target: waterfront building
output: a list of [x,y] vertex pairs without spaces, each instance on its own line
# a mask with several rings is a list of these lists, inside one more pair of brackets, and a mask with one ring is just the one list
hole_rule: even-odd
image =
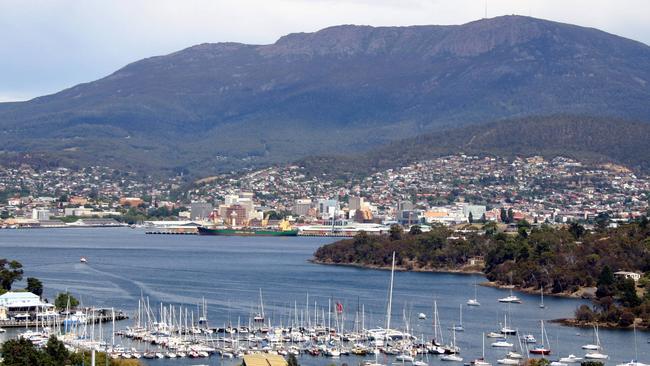
[[40,221],[49,220],[50,218],[50,214],[51,214],[49,210],[41,209],[35,209],[33,210],[32,211],[32,219],[38,220]]
[[294,205],[292,212],[298,216],[308,216],[311,208],[312,207],[312,203],[311,199],[296,199]]
[[4,308],[5,319],[10,318],[20,318],[22,319],[27,318],[26,314],[30,317],[38,313],[53,309],[54,305],[42,302],[38,295],[36,295],[30,292],[16,292],[10,291],[0,296],[0,308]]
[[364,199],[363,197],[350,197],[349,200],[349,209],[352,210],[360,210],[364,208],[365,208],[365,204]]
[[192,202],[190,205],[190,220],[203,220],[209,218],[213,210],[212,204],[205,202]]

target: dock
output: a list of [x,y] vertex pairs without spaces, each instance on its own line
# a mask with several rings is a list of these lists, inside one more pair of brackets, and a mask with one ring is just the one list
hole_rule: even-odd
[[[0,320],[0,328],[27,328],[54,324],[64,325],[66,317],[62,315],[53,320],[53,318],[37,320],[13,320],[15,319]],[[111,322],[113,318],[112,314],[95,314],[87,317],[85,322],[86,324]],[[115,313],[115,321],[125,320],[129,318],[124,312],[120,311]]]

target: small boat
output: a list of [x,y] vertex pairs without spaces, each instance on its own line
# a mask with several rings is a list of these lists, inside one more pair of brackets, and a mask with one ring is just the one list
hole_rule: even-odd
[[490,363],[486,361],[482,358],[478,358],[480,359],[473,360],[470,364],[474,366],[492,366],[491,363]]
[[536,338],[533,335],[529,334],[527,335],[525,335],[521,338],[523,342],[532,344],[537,343],[537,342]]
[[440,360],[443,361],[461,362],[464,360],[459,356],[458,356],[455,354],[449,354],[447,355],[442,356],[441,355]]
[[560,358],[560,360],[558,361],[565,363],[577,363],[582,361],[582,358],[580,357],[576,357],[575,355],[571,354],[567,357]]
[[510,343],[505,340],[500,340],[496,342],[494,342],[490,345],[493,347],[495,347],[508,348],[513,347],[513,343]]
[[429,366],[428,363],[425,362],[420,360],[417,360],[413,362],[413,365],[416,366]]
[[480,306],[480,302],[476,299],[469,299],[466,304],[468,305],[466,306]]
[[553,366],[569,366],[565,363],[564,363],[557,361],[553,361],[548,365]]
[[468,305],[466,306],[480,306],[480,303],[477,298],[477,286],[476,281],[474,285],[475,292],[474,297],[473,299],[469,299],[466,304]]
[[593,359],[604,360],[609,358],[609,356],[601,353],[597,351],[591,351],[593,352],[589,352],[583,356],[587,359]]
[[520,304],[523,302],[517,296],[511,295],[504,298],[499,298],[498,301],[502,303],[511,303]]
[[406,354],[400,354],[395,357],[396,360],[406,362],[412,362],[414,361],[414,357]]
[[615,366],[648,366],[648,364],[646,364],[633,360],[632,361],[625,363],[618,364]]
[[546,334],[544,326],[544,321],[542,320],[540,321],[541,327],[541,340],[542,344],[534,346],[533,348],[528,351],[532,354],[541,355],[550,355],[551,351],[550,347],[545,345],[550,345],[550,343]]
[[80,260],[81,263],[87,263],[87,259],[85,257],[81,257]]
[[513,359],[521,359],[524,357],[521,354],[514,351],[510,351],[509,353],[508,351],[507,357]]
[[495,332],[490,332],[486,334],[487,339],[488,338],[502,338],[503,336],[503,334]]
[[542,355],[550,355],[551,351],[550,349],[542,345],[539,345],[529,350],[531,354]]
[[599,338],[598,327],[594,325],[594,335],[596,340],[596,344],[591,344],[582,346],[583,349],[591,350],[584,356],[587,359],[591,359],[604,360],[609,358],[609,356],[598,351],[603,349]]
[[418,314],[418,319],[423,320],[425,320],[427,318],[426,315],[427,314],[421,313]]
[[498,359],[497,362],[498,364],[507,365],[519,365],[520,361],[516,359],[509,358],[505,358],[503,359]]
[[476,366],[492,366],[490,363],[485,360],[485,337],[482,337],[482,356],[479,358],[471,362],[471,365]]
[[6,331],[6,329],[2,328],[0,328],[0,333],[5,333]]

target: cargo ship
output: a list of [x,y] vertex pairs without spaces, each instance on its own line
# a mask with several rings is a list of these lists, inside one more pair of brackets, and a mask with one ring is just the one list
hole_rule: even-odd
[[247,228],[218,228],[202,227],[198,227],[198,235],[236,236],[297,236],[299,230],[283,230]]
[[[231,236],[298,236],[298,230],[292,228],[290,224],[286,220],[282,220],[277,228],[263,227],[258,228],[244,227],[213,227],[201,226],[197,228],[199,235],[208,235]],[[262,223],[266,224],[269,220],[265,219]]]

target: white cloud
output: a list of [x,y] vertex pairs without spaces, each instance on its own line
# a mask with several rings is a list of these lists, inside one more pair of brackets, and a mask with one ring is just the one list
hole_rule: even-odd
[[[261,44],[273,42],[282,35],[293,32],[307,32],[338,24],[396,25],[429,24],[460,24],[483,17],[486,0],[266,0],[131,0],[127,1],[101,0],[2,0],[0,4],[0,55],[0,83],[6,94],[33,97],[107,75],[125,64],[145,57],[168,53],[202,42],[232,41]],[[650,44],[650,3],[645,0],[488,0],[488,16],[519,14],[593,27]]]

